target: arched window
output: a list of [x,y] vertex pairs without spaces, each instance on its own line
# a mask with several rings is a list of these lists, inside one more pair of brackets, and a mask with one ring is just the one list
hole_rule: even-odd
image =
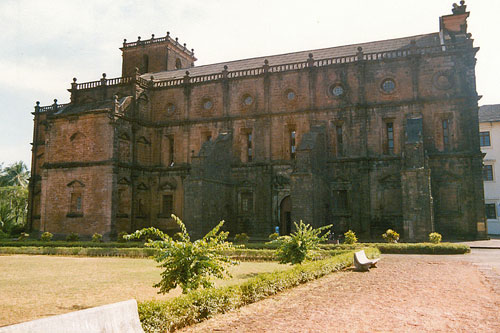
[[178,58],[177,58],[175,63],[175,67],[176,69],[180,69],[182,68],[182,64],[180,59]]

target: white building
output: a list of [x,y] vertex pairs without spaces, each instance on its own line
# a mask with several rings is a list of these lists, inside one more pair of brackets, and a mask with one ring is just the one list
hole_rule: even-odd
[[493,105],[487,105],[481,106],[479,111],[480,133],[480,144],[482,152],[486,154],[484,158],[483,178],[484,182],[485,200],[485,213],[487,220],[489,234],[496,235],[500,234],[500,144],[500,103]]

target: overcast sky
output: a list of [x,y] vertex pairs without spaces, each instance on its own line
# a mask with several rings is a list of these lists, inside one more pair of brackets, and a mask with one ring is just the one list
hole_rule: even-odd
[[[445,0],[349,0],[310,1],[282,0],[188,0],[184,1],[92,0],[49,0],[0,0],[0,162],[7,164],[20,160],[31,164],[32,117],[31,113],[37,99],[43,106],[52,104],[55,97],[61,104],[69,101],[68,89],[73,77],[77,77],[79,82],[98,80],[104,71],[108,78],[120,77],[121,73],[121,53],[119,49],[124,39],[135,41],[139,35],[144,39],[163,36],[169,31],[190,49],[194,47],[198,65],[224,61],[401,37],[436,32],[439,28],[438,16],[450,14],[453,1]],[[480,49],[476,68],[478,93],[483,96],[479,105],[500,103],[498,59],[499,55],[500,13],[500,0],[471,0],[466,3],[470,12],[468,28]]]

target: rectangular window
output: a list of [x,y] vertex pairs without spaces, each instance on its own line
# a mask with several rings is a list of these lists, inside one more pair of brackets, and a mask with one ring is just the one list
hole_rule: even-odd
[[290,157],[291,159],[295,159],[296,155],[296,132],[295,130],[291,130],[290,133]]
[[242,192],[241,195],[241,212],[246,213],[254,212],[253,211],[253,193],[251,192]]
[[162,198],[162,214],[166,216],[171,216],[169,215],[173,214],[173,195],[163,195]]
[[332,193],[334,194],[334,198],[333,207],[335,211],[337,211],[344,212],[348,210],[348,199],[347,190],[336,190]]
[[169,166],[173,166],[174,164],[175,145],[174,137],[175,136],[171,135],[169,136],[168,137],[168,154]]
[[491,204],[486,204],[485,207],[485,214],[487,219],[497,219],[496,206],[497,205],[493,203]]
[[392,122],[388,122],[387,124],[386,122],[386,154],[391,154],[391,156],[394,152],[394,131],[393,124]]
[[81,213],[82,211],[82,198],[81,193],[75,192],[77,193],[71,193],[71,196],[70,201],[71,199],[70,208],[70,212],[73,213]]
[[493,170],[492,165],[484,165],[483,168],[483,180],[486,181],[493,181]]
[[444,119],[442,122],[443,143],[443,146],[444,150],[448,150],[450,142],[449,143],[450,138],[449,137],[449,119]]
[[490,139],[490,132],[488,131],[484,132],[480,132],[480,146],[483,147],[487,146],[491,146]]
[[341,125],[337,125],[336,128],[336,140],[337,152],[337,156],[343,156],[343,134],[342,127]]
[[252,162],[253,158],[252,143],[253,145],[252,138],[252,132],[248,132],[250,133],[247,133],[247,162]]

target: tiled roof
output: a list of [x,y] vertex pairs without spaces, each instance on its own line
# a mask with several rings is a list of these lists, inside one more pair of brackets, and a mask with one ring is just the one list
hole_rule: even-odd
[[495,122],[500,121],[500,104],[495,104],[491,105],[486,105],[480,106],[479,111],[479,122]]
[[154,73],[147,73],[141,76],[148,81],[153,76],[155,81],[160,80],[167,80],[181,78],[185,75],[187,69],[191,77],[194,76],[220,73],[226,64],[228,67],[228,71],[233,71],[263,67],[265,59],[269,60],[269,66],[301,62],[306,61],[310,52],[313,54],[314,59],[323,59],[346,56],[356,55],[358,47],[362,47],[364,53],[370,53],[406,49],[410,48],[411,41],[415,39],[417,47],[423,47],[440,45],[438,33],[431,33],[422,35],[386,40],[356,44],[320,49],[304,51],[245,59],[193,67],[185,69],[165,71]]

